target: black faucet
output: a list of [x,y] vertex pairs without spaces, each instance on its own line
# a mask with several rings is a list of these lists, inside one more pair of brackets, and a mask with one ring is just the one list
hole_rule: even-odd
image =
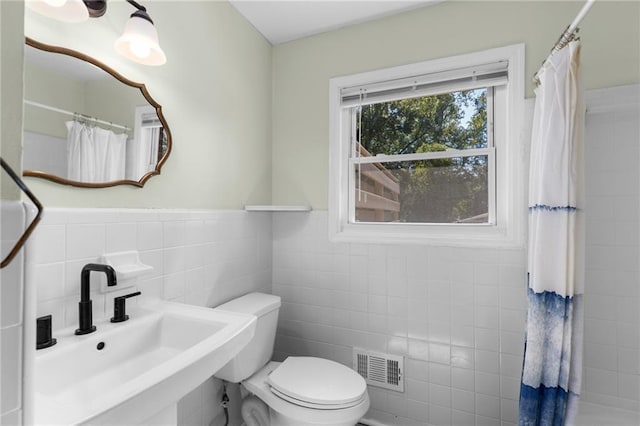
[[79,328],[75,330],[75,335],[81,335],[90,333],[95,331],[96,329],[92,321],[92,302],[90,298],[90,271],[104,272],[107,276],[107,286],[115,286],[117,282],[115,270],[110,265],[98,264],[93,264],[91,263],[84,266],[81,273],[81,299],[79,303]]

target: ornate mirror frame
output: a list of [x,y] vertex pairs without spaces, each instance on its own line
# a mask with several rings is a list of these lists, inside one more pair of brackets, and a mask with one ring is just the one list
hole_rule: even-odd
[[75,181],[71,180],[45,172],[30,170],[23,170],[23,176],[36,177],[46,179],[56,183],[78,187],[91,188],[102,188],[111,187],[119,185],[130,185],[142,188],[149,179],[154,176],[160,174],[162,167],[167,160],[172,148],[172,139],[171,132],[162,112],[162,106],[152,98],[144,83],[135,82],[125,77],[112,68],[92,57],[77,51],[63,47],[50,45],[42,43],[28,37],[24,37],[26,45],[48,52],[61,54],[70,56],[89,63],[101,69],[109,74],[122,83],[135,89],[139,90],[147,102],[154,108],[158,118],[162,124],[166,136],[167,144],[165,152],[158,161],[154,170],[148,172],[137,181],[127,179],[96,183]]

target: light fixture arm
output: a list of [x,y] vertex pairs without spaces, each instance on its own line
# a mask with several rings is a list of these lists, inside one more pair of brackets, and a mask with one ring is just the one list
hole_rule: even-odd
[[106,13],[107,7],[107,0],[82,0],[87,9],[89,14],[89,18],[98,18],[102,16]]
[[148,21],[152,24],[154,24],[152,20],[148,14],[146,8],[135,1],[133,0],[126,0],[126,1],[137,9],[134,13],[129,16],[132,17],[138,17],[144,19]]
[[139,10],[146,12],[146,8],[140,4],[133,0],[126,0],[128,3],[132,5]]

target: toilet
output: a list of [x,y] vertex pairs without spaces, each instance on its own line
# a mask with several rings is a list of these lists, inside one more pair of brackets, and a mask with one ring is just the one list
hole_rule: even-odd
[[250,293],[219,306],[215,309],[255,315],[257,319],[254,337],[240,353],[214,375],[218,378],[233,383],[239,383],[250,395],[243,399],[241,410],[243,419],[247,426],[355,426],[368,410],[370,402],[365,381],[358,373],[339,363],[318,357],[290,357],[281,362],[271,361],[275,339],[279,309],[281,305],[281,297],[260,293]]

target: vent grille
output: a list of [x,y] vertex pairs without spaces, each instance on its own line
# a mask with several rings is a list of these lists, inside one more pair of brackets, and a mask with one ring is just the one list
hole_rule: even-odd
[[365,380],[368,379],[368,356],[364,354],[360,353],[356,353],[357,361],[356,370]]
[[365,380],[367,384],[397,391],[404,392],[403,372],[403,357],[388,354],[366,351],[358,348],[354,348],[353,359],[354,368]]

